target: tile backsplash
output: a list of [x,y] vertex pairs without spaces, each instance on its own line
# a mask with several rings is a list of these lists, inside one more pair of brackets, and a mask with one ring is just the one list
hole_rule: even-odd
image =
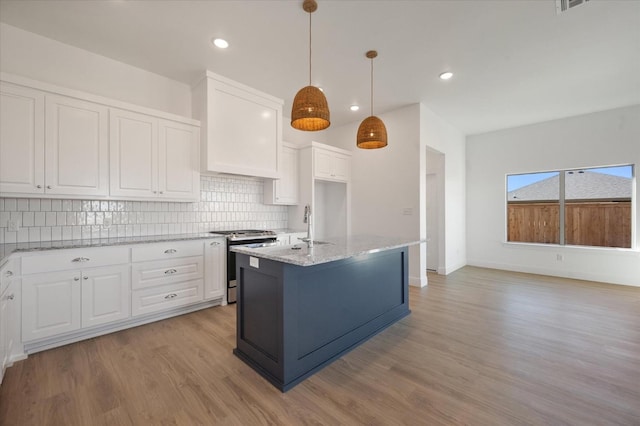
[[[279,229],[287,227],[288,211],[286,206],[263,205],[263,182],[258,178],[219,176],[201,176],[201,197],[199,202],[189,203],[142,201],[118,201],[10,198],[0,198],[0,243],[32,242],[62,240],[105,238],[192,233],[228,229]],[[18,231],[9,231],[9,221],[18,223]]]

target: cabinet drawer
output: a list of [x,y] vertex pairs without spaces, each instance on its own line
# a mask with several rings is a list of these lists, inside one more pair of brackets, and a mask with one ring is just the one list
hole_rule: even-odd
[[203,256],[195,256],[191,257],[157,261],[132,263],[132,289],[139,289],[187,281],[203,277],[204,262]]
[[132,248],[132,262],[139,262],[144,261],[169,259],[181,257],[196,256],[203,256],[203,245],[202,241],[178,241],[176,242],[170,242],[137,246]]
[[177,284],[170,285],[137,290],[132,293],[132,316],[136,316],[161,311],[186,305],[198,302],[203,300],[203,279],[198,279]]
[[22,273],[27,274],[58,271],[83,268],[81,269],[103,266],[129,263],[129,248],[125,247],[107,247],[103,248],[70,249],[58,250],[53,250],[47,254],[39,253],[35,255],[25,256],[22,257]]

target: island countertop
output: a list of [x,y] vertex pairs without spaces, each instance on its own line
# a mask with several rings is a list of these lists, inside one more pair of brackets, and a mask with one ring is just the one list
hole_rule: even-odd
[[425,241],[403,237],[389,237],[374,235],[357,235],[344,238],[332,238],[313,243],[314,247],[308,248],[306,243],[284,246],[280,246],[253,248],[242,246],[232,246],[231,250],[235,252],[261,258],[302,266],[310,266],[386,250],[418,244]]

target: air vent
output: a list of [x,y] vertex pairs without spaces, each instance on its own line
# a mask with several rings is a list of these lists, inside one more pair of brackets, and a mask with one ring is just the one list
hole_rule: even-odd
[[556,8],[557,14],[559,14],[563,12],[565,12],[572,8],[583,4],[589,1],[590,0],[556,0]]

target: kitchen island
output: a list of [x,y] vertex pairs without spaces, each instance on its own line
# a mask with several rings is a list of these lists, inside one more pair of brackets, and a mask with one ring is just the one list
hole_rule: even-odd
[[348,238],[328,240],[311,248],[304,244],[257,248],[238,247],[233,249],[237,254],[236,261],[238,290],[237,309],[237,344],[234,353],[283,392],[288,390],[328,364],[410,313],[408,302],[408,246],[420,242],[407,239],[372,236],[356,236]]

